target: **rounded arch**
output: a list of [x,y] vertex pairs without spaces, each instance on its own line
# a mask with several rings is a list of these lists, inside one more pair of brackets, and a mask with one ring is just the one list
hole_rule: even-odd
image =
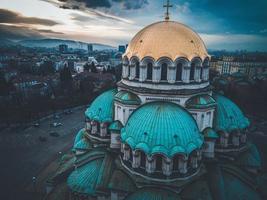
[[186,66],[188,66],[189,60],[183,57],[180,57],[176,59],[174,63],[175,63],[176,69],[176,75],[175,80],[178,81],[182,81],[182,76],[183,68]]
[[206,57],[203,62],[203,67],[205,67],[209,66],[209,59],[210,61],[209,57]]
[[129,60],[127,56],[124,56],[122,59],[123,64],[125,65],[129,65]]
[[178,171],[179,169],[179,162],[180,158],[184,159],[185,161],[187,158],[187,156],[183,154],[179,153],[176,153],[178,154],[173,155],[172,159],[173,163],[173,171]]
[[168,76],[167,73],[168,75],[168,70],[169,66],[173,66],[174,64],[172,60],[170,58],[166,57],[163,57],[159,59],[156,63],[156,65],[160,67],[161,73],[160,80],[163,81],[167,81]]
[[202,59],[199,57],[194,57],[193,59],[192,57],[191,64],[195,64],[197,66],[202,66]]
[[140,64],[141,66],[145,66],[149,64],[150,62],[153,66],[155,63],[155,62],[154,58],[153,58],[149,56],[146,57],[145,57],[141,60]]
[[140,61],[138,57],[136,56],[132,56],[134,57],[131,57],[129,64],[131,65],[135,65],[136,63],[140,63]]

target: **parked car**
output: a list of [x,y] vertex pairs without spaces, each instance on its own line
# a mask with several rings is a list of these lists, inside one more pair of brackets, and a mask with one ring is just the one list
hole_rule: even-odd
[[40,127],[40,123],[34,123],[33,126],[37,128]]
[[56,127],[63,126],[63,124],[62,123],[54,122],[55,123],[51,123],[50,126],[52,127]]

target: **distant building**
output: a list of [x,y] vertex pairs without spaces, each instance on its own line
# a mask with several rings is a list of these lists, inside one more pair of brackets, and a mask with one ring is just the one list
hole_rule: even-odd
[[93,45],[92,44],[88,44],[87,47],[88,52],[90,55],[93,51]]
[[250,77],[252,77],[265,72],[267,71],[267,62],[265,61],[250,60],[246,59],[242,59],[238,57],[230,56],[225,56],[221,59],[218,59],[214,58],[211,60],[210,65],[211,69],[212,69],[220,73],[221,74],[232,74],[237,72],[241,72],[249,76]]
[[60,44],[62,45],[59,45],[59,51],[60,53],[64,53],[68,52],[68,45],[64,44]]
[[126,46],[124,45],[119,45],[118,50],[119,52],[124,53],[125,53],[126,49]]

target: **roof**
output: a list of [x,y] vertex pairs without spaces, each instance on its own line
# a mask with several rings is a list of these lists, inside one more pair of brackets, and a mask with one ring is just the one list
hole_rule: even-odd
[[101,159],[96,159],[83,166],[78,168],[70,174],[70,175],[67,180],[67,183],[71,190],[82,194],[87,194],[94,195],[96,191],[96,185],[98,178],[99,173],[103,160],[103,159],[99,158]]
[[234,130],[240,129],[244,129],[248,127],[250,123],[249,121],[243,114],[239,107],[229,99],[222,95],[218,94],[214,94],[213,96],[215,99],[217,103],[216,111],[215,114],[215,118],[214,122],[215,130],[225,131],[230,132]]
[[250,144],[250,146],[249,150],[245,152],[238,156],[238,157],[236,161],[239,166],[244,167],[256,168],[260,169],[261,167],[261,159],[260,154],[257,148],[254,144]]
[[175,193],[171,191],[166,189],[156,188],[145,187],[145,188],[140,189],[133,193],[124,199],[127,200],[164,200],[177,200],[181,199],[178,194]]
[[81,129],[77,134],[75,137],[74,144],[74,146],[81,140],[85,137],[84,136],[85,130],[83,129]]
[[182,57],[186,58],[191,61],[195,57],[199,57],[203,60],[207,57],[209,57],[205,45],[203,41],[198,34],[188,27],[180,23],[172,21],[162,21],[150,25],[146,27],[136,34],[129,44],[129,45],[124,56],[130,59],[134,56],[138,57],[140,61],[141,60],[146,57],[152,57],[155,61],[162,57],[167,57],[175,61],[177,58]]
[[187,100],[185,104],[187,108],[199,109],[204,108],[212,107],[216,105],[216,102],[210,95],[206,94],[202,94],[194,96]]
[[85,114],[89,119],[94,120],[101,122],[112,122],[113,118],[114,109],[113,108],[114,99],[116,92],[117,94],[117,89],[111,89],[113,90],[109,90],[103,93],[97,97],[86,111]]
[[124,104],[133,105],[139,105],[141,104],[141,100],[140,99],[136,94],[126,91],[119,91],[115,96],[115,100],[116,100]]
[[178,153],[185,154],[190,154],[194,150],[201,147],[203,143],[203,138],[199,130],[195,121],[189,112],[176,104],[168,102],[152,102],[143,105],[132,113],[125,127],[121,131],[121,138],[123,143],[127,143],[132,149],[139,149],[150,155],[159,153],[171,157]]
[[109,130],[118,131],[120,131],[123,127],[122,123],[120,121],[116,120],[117,121],[112,122],[109,127]]
[[213,129],[208,127],[209,128],[204,129],[203,132],[202,132],[205,138],[217,139],[219,136]]
[[87,140],[89,139],[84,138],[79,141],[80,142],[75,143],[73,148],[77,150],[90,150],[92,148],[92,144]]
[[128,192],[132,192],[136,191],[136,187],[134,182],[133,181],[126,173],[121,170],[115,170],[113,173],[109,183],[108,188],[112,190],[116,190]]

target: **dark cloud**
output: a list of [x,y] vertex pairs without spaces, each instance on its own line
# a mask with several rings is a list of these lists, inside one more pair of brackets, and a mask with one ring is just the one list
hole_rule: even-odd
[[35,29],[23,26],[19,26],[7,25],[0,24],[0,38],[2,39],[11,40],[15,40],[34,39],[42,39],[47,37],[44,35],[57,35],[64,34],[64,33],[52,31],[53,30],[41,29]]
[[0,9],[0,23],[17,24],[30,24],[34,25],[34,24],[50,26],[56,25],[58,24],[56,21],[45,19],[33,17],[26,17],[18,13],[8,10],[4,9]]
[[122,5],[122,9],[123,8],[127,10],[138,9],[142,8],[146,5],[148,4],[148,0],[59,0],[57,1],[61,3],[60,8],[69,9],[77,9],[81,7],[81,5],[85,5],[85,7],[90,8],[94,8],[92,9],[99,8],[110,8],[115,4],[113,3],[118,3]]
[[41,34],[41,33],[36,30],[31,29],[27,27],[23,27],[13,26],[1,25],[0,23],[0,37],[1,39],[16,40],[22,40],[31,38],[32,39],[40,39],[45,37]]

